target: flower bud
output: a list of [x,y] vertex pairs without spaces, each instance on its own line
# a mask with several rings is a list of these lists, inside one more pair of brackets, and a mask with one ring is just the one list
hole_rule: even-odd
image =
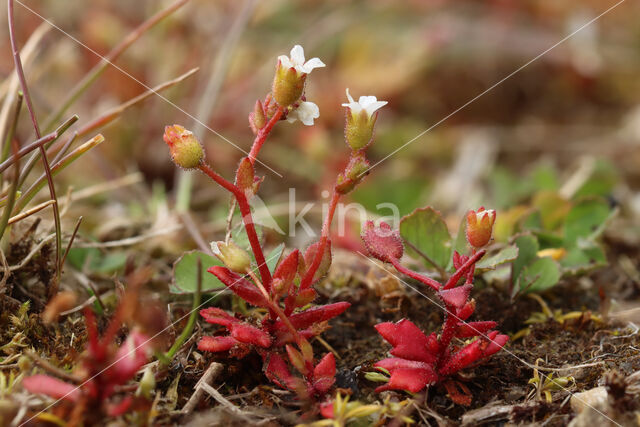
[[466,235],[468,243],[475,248],[480,248],[488,244],[491,239],[493,227],[495,222],[496,214],[494,210],[485,210],[483,206],[476,211],[471,210],[467,215],[467,220]]
[[306,74],[299,75],[297,71],[293,68],[285,68],[279,61],[274,79],[272,89],[273,97],[280,106],[285,107],[295,103],[303,94],[306,78]]
[[223,241],[218,241],[211,244],[212,249],[214,253],[223,263],[227,268],[234,272],[244,274],[250,268],[251,260],[247,252],[240,248],[233,242],[226,243]]
[[249,120],[250,126],[254,134],[256,134],[265,126],[267,122],[262,103],[258,99],[254,106],[254,111],[249,114]]
[[346,92],[349,102],[341,105],[347,108],[345,130],[345,139],[347,143],[353,151],[360,151],[370,144],[372,140],[375,123],[377,119],[377,110],[388,103],[385,101],[378,101],[375,96],[361,96],[358,102],[354,102],[347,88]]
[[173,161],[176,165],[185,169],[191,169],[195,168],[201,163],[204,158],[204,154],[203,147],[194,135],[183,127],[179,125],[165,126],[164,140],[169,147],[171,156]]
[[359,184],[367,173],[370,166],[370,164],[363,153],[358,153],[352,156],[349,163],[345,169],[344,173],[340,174],[337,181],[336,190],[341,194],[346,194],[353,190],[357,184]]

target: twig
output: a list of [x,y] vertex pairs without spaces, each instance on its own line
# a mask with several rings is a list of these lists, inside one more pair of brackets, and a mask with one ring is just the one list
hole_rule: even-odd
[[29,350],[25,350],[24,354],[30,358],[38,365],[47,371],[63,379],[76,383],[82,382],[82,379],[63,370],[51,364],[46,360],[42,358],[34,352]]
[[65,262],[71,248],[76,236],[83,219],[83,218],[84,217],[80,216],[77,221],[76,225],[67,245],[65,252],[61,261],[61,262],[63,266]]
[[55,234],[51,234],[40,241],[31,251],[19,264],[8,267],[10,271],[14,271],[18,270],[22,268],[41,250],[43,246],[50,242],[54,237],[55,239]]
[[[41,137],[40,130],[32,103],[19,52],[15,35],[14,6],[14,0],[7,0],[8,4],[8,22],[10,41],[13,53],[14,62],[16,71],[23,93],[25,102],[27,106],[37,138]],[[46,155],[46,151],[44,147],[40,145],[39,150],[40,151],[50,193],[50,198],[56,202],[53,207],[56,235],[56,275],[49,288],[49,298],[55,295],[58,289],[60,278],[60,264],[62,241],[61,225],[54,182],[50,166]]]
[[125,246],[129,246],[137,244],[145,240],[155,237],[172,233],[183,228],[181,224],[176,224],[176,225],[147,233],[143,235],[124,239],[106,242],[96,242],[80,243],[75,246],[85,248],[104,248]]
[[223,365],[217,362],[212,362],[197,383],[194,388],[195,390],[187,402],[184,406],[181,411],[184,414],[188,414],[192,412],[198,404],[202,398],[205,391],[202,386],[204,384],[210,384],[222,371]]
[[56,200],[49,200],[38,205],[37,205],[30,209],[22,212],[14,216],[9,219],[7,224],[10,225],[17,222],[22,220],[40,211],[49,206],[56,205]]

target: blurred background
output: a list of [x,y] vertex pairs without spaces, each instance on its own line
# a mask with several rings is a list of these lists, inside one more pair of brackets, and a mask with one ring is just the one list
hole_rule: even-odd
[[[640,4],[627,0],[568,38],[573,33],[617,3],[603,0],[453,1],[284,1],[220,1],[192,0],[136,41],[106,72],[69,111],[80,116],[80,125],[151,88],[199,66],[199,72],[177,85],[130,108],[102,131],[107,141],[59,177],[59,193],[129,177],[117,190],[90,197],[82,202],[98,209],[82,223],[82,232],[98,239],[113,238],[114,229],[158,222],[163,210],[172,207],[177,175],[162,139],[164,125],[177,123],[200,132],[210,160],[218,171],[229,178],[243,153],[228,142],[248,151],[253,138],[246,119],[255,101],[269,92],[277,56],[288,52],[295,43],[303,45],[307,58],[320,57],[328,67],[314,71],[308,80],[307,98],[320,106],[320,117],[314,126],[279,124],[261,152],[261,160],[283,178],[263,167],[257,168],[266,178],[260,197],[269,203],[287,202],[289,188],[296,188],[297,201],[318,199],[329,188],[348,154],[342,135],[347,86],[353,96],[372,95],[389,102],[379,115],[376,140],[369,153],[372,164],[382,161],[350,198],[375,213],[377,203],[394,202],[402,215],[429,204],[446,214],[455,230],[462,212],[482,204],[502,210],[504,219],[523,203],[536,203],[536,195],[545,190],[567,200],[582,195],[601,195],[622,206],[623,218],[632,219],[640,210],[640,25],[637,18]],[[23,0],[15,5],[18,35],[22,45],[46,18],[60,29],[49,27],[27,72],[37,113],[45,118],[88,71],[134,28],[171,2],[154,0],[75,0],[55,1]],[[191,204],[206,240],[216,240],[223,231],[228,202],[227,194],[196,174]],[[0,38],[0,76],[7,77],[13,67],[7,36]],[[17,133],[24,140],[30,139],[30,124],[24,117]],[[2,18],[2,33],[6,35],[6,18]],[[195,117],[215,132],[196,124]],[[67,231],[76,220],[70,215]],[[309,216],[319,224],[320,216]]]

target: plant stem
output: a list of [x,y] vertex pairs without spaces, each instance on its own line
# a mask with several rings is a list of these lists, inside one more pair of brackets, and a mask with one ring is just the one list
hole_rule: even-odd
[[443,289],[448,289],[455,286],[461,277],[467,273],[475,264],[486,252],[486,250],[481,250],[472,255],[449,279],[444,286]]
[[253,280],[263,295],[270,305],[270,309],[274,311],[291,332],[296,342],[300,346],[302,343],[302,338],[299,334],[286,315],[276,302],[274,302],[268,292],[253,271],[249,270],[248,269],[247,273]]
[[277,121],[279,121],[283,114],[283,109],[280,105],[274,114],[267,124],[259,131],[255,138],[251,149],[248,157],[252,164],[254,164],[258,154],[260,150],[274,126]]
[[200,306],[201,300],[202,278],[202,261],[199,256],[197,259],[197,286],[192,305],[192,309],[186,326],[168,351],[163,355],[164,359],[159,357],[160,363],[166,366],[173,358],[177,352],[191,334],[195,325],[196,319],[198,315],[198,309]]
[[391,259],[391,263],[399,272],[408,276],[432,288],[436,291],[440,290],[442,288],[442,284],[433,279],[415,272],[405,267],[400,263],[398,259]]
[[250,206],[243,191],[233,184],[225,179],[217,173],[207,164],[203,162],[198,166],[200,170],[207,175],[219,185],[228,191],[233,194],[238,203],[244,224],[251,247],[253,253],[260,273],[261,281],[266,289],[269,290],[271,285],[272,279],[271,274],[267,265],[265,259],[253,221]]
[[[33,125],[37,138],[41,137],[40,130],[32,103],[22,65],[15,35],[14,6],[14,0],[7,0],[8,8],[8,23],[10,40],[16,72],[21,86],[24,97]],[[41,155],[49,189],[51,199],[56,202],[53,206],[54,217],[56,236],[56,272],[55,279],[49,288],[48,293],[50,298],[56,294],[58,289],[60,279],[61,269],[60,261],[61,257],[62,239],[60,216],[55,187],[49,164],[44,147],[40,145],[39,150]]]
[[301,281],[300,288],[301,290],[306,289],[312,284],[314,276],[320,265],[326,248],[326,245],[329,244],[329,238],[330,228],[340,195],[334,188],[332,197],[327,214],[323,223],[320,241],[314,260]]
[[413,244],[406,240],[404,242],[406,246],[410,247],[411,249],[424,259],[436,269],[441,280],[443,280],[447,276],[445,269],[441,267],[430,257],[423,252]]

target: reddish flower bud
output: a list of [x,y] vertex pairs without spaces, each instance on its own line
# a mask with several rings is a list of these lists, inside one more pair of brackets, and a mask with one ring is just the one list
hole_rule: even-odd
[[484,207],[480,207],[477,211],[470,211],[467,215],[467,220],[466,235],[468,243],[475,248],[480,248],[486,245],[491,239],[492,232],[494,223],[495,223],[496,214],[494,210],[485,210]]
[[204,154],[203,147],[194,135],[183,127],[179,125],[165,126],[164,140],[169,147],[171,156],[173,161],[176,165],[185,169],[191,169],[195,168],[201,163],[204,158]]
[[361,236],[368,251],[372,256],[384,262],[391,262],[392,258],[396,260],[402,257],[403,253],[403,245],[399,234],[397,230],[392,230],[390,225],[382,221],[377,229],[372,221],[367,221],[363,227],[363,231]]
[[249,121],[252,131],[256,134],[265,126],[267,122],[262,103],[258,99],[254,106],[254,111],[249,114]]

